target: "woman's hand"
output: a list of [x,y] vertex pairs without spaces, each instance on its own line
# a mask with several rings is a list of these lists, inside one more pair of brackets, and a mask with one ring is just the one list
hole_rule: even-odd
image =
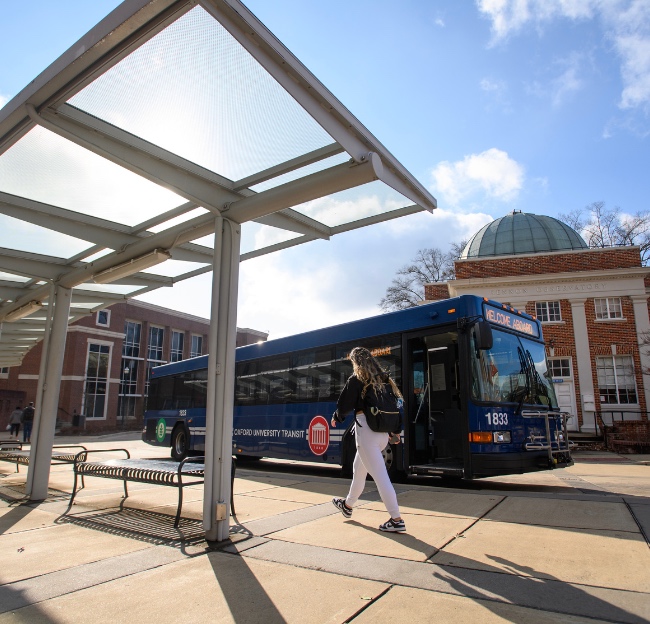
[[336,428],[337,424],[337,422],[334,416],[332,416],[331,421],[331,426],[334,428]]

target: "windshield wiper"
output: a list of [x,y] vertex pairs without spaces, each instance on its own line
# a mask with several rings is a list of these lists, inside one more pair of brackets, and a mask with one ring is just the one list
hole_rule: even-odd
[[[525,391],[521,393],[521,396],[515,413],[518,414],[522,411],[523,404],[526,398],[530,394],[531,386],[531,374],[530,365],[521,347],[517,347],[517,350],[521,367],[520,373],[525,375]],[[525,352],[530,355],[529,351]]]

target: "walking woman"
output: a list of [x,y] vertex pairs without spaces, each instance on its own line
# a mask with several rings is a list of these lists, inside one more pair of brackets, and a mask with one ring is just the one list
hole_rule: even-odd
[[22,420],[23,409],[18,405],[15,410],[11,413],[9,421],[11,428],[10,432],[10,436],[18,437]]
[[[347,498],[335,498],[331,501],[341,512],[345,518],[351,518],[354,506],[364,490],[367,473],[371,475],[375,482],[382,500],[390,516],[388,521],[379,526],[380,530],[390,532],[405,532],[405,523],[401,517],[395,491],[389,478],[382,453],[389,440],[389,434],[372,431],[367,423],[363,410],[364,387],[368,386],[367,391],[381,390],[384,384],[390,382],[395,393],[401,397],[399,390],[367,348],[355,347],[350,354],[354,372],[347,381],[337,402],[337,408],[331,419],[331,426],[335,427],[344,420],[346,415],[353,410],[355,414],[355,436],[357,451],[353,465],[353,478]],[[399,439],[399,432],[391,435],[391,442],[396,443]]]

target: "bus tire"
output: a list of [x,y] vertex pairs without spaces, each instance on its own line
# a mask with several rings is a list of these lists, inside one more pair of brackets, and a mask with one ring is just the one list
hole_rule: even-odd
[[185,426],[181,424],[177,424],[173,431],[171,441],[171,457],[177,461],[181,461],[187,457],[189,453],[189,435]]

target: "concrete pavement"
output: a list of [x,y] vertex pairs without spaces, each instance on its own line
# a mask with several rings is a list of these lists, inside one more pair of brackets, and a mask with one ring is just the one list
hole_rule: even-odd
[[[388,517],[371,482],[349,521],[330,504],[332,496],[346,494],[348,480],[300,473],[301,466],[283,473],[239,467],[235,484],[236,517],[232,518],[230,542],[214,546],[202,540],[202,486],[186,490],[181,527],[173,529],[177,493],[173,488],[129,484],[130,497],[123,502],[119,481],[89,478],[71,510],[66,513],[73,475],[69,465],[52,466],[48,500],[38,504],[24,502],[25,468],[0,461],[0,624],[7,622],[198,622],[452,622],[646,622],[650,621],[650,457],[578,452],[572,469],[483,480],[479,489],[454,489],[411,483],[396,486],[407,534],[383,534],[376,527]],[[128,448],[135,457],[160,457],[162,450],[142,444],[130,434],[79,441],[90,448]]]

